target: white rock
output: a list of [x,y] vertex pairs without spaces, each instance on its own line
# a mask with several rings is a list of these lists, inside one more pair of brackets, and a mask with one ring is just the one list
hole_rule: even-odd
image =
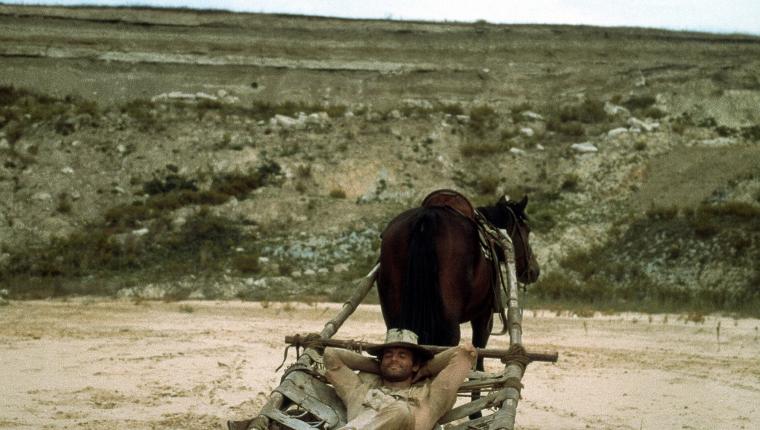
[[181,216],[178,217],[172,220],[171,224],[173,228],[173,229],[177,230],[179,229],[186,224],[186,218]]
[[521,113],[521,116],[527,119],[532,120],[538,121],[542,121],[544,120],[543,116],[539,114],[532,111],[525,111]]
[[245,280],[245,285],[249,286],[253,286],[255,281],[254,278],[248,278],[246,279]]
[[122,154],[126,152],[127,149],[125,145],[122,144],[118,144],[116,149],[117,149],[118,152]]
[[333,266],[333,272],[336,273],[340,273],[347,272],[349,269],[349,264],[345,263],[341,263]]
[[4,139],[0,139],[0,150],[8,150],[11,148],[9,143],[7,139],[3,138]]
[[316,125],[322,124],[328,121],[330,116],[325,112],[320,112],[316,113],[312,113],[305,117],[303,121],[307,124]]
[[302,272],[297,270],[291,272],[290,276],[294,278],[300,278],[302,276]]
[[72,200],[76,201],[80,199],[81,197],[81,193],[78,191],[72,191],[70,195],[71,195]]
[[716,147],[722,147],[731,145],[737,142],[735,139],[728,137],[717,137],[719,138],[703,140],[698,143],[703,146]]
[[520,129],[520,132],[524,135],[528,137],[530,137],[534,136],[535,133],[533,129],[528,127],[525,127]]
[[226,90],[222,89],[221,89],[217,91],[217,96],[220,98],[225,98],[228,94]]
[[307,269],[302,273],[306,276],[313,276],[317,273],[313,270],[311,269]]
[[608,102],[605,102],[604,109],[607,114],[612,116],[616,115],[621,114],[629,115],[630,114],[629,110],[624,107]]
[[456,118],[458,122],[463,123],[469,123],[470,121],[470,116],[468,115],[456,115]]
[[324,268],[319,268],[317,271],[317,273],[322,274],[327,274],[329,272],[328,269]]
[[521,156],[526,154],[526,151],[523,150],[519,148],[513,147],[511,147],[509,152],[515,155]]
[[544,146],[540,144],[536,144],[535,148],[540,151],[546,150]]
[[61,171],[62,173],[67,174],[73,174],[74,172],[74,171],[71,167],[67,166],[61,169]]
[[122,187],[116,186],[112,190],[118,194],[125,194],[126,192]]
[[399,119],[403,116],[401,114],[397,109],[396,111],[395,109],[390,112],[389,113],[389,117],[392,119]]
[[277,114],[273,117],[271,121],[274,125],[278,125],[286,129],[291,128],[298,128],[303,127],[304,121],[300,119],[294,118],[284,115]]
[[41,201],[47,201],[52,200],[52,197],[50,193],[44,192],[39,192],[32,195],[32,200]]
[[582,143],[576,143],[571,145],[571,149],[581,153],[591,153],[598,152],[598,148],[589,142],[584,142]]
[[245,250],[245,249],[241,247],[236,247],[235,250],[235,252],[239,252],[238,253],[246,251]]
[[267,257],[261,256],[258,258],[258,262],[264,264],[268,263],[271,260]]
[[426,100],[408,99],[404,99],[403,101],[404,105],[411,107],[422,108],[420,109],[432,110],[434,107],[432,103],[430,101]]
[[81,142],[79,140],[75,140],[71,142],[71,146],[73,147],[77,147],[81,145]]
[[630,132],[627,128],[623,127],[619,127],[608,131],[607,136],[609,137],[613,137]]
[[344,117],[347,118],[352,118],[356,115],[351,111],[349,110],[345,112]]
[[194,94],[179,92],[181,91],[173,91],[166,94],[162,94],[156,97],[161,98],[163,95],[163,98],[178,99],[194,99],[195,95]]
[[140,228],[142,229],[133,230],[132,233],[134,235],[140,237],[138,236],[143,236],[148,233],[149,233],[149,229],[147,228]]
[[659,122],[649,122],[640,120],[634,117],[630,117],[627,122],[631,127],[648,132],[652,131],[659,128],[660,126]]

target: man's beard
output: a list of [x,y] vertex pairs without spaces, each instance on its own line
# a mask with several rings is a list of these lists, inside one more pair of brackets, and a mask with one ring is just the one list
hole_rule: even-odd
[[404,370],[403,368],[399,368],[395,370],[391,370],[390,368],[384,368],[381,373],[382,379],[392,382],[398,382],[403,381],[413,376],[413,372]]

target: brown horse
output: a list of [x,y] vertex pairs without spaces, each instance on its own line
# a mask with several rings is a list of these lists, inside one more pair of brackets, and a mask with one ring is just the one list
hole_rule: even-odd
[[[380,266],[377,283],[382,312],[387,327],[410,329],[418,334],[420,343],[445,346],[458,344],[460,340],[460,323],[471,321],[473,344],[477,347],[485,347],[492,329],[494,301],[493,284],[496,274],[494,266],[481,252],[476,224],[472,218],[472,207],[466,199],[456,192],[441,190],[461,206],[426,204],[436,193],[430,194],[421,207],[405,211],[392,220],[383,232],[380,257]],[[511,201],[505,196],[492,206],[476,208],[493,226],[506,230],[514,243],[517,277],[521,283],[532,283],[539,277],[539,268],[528,241],[530,232],[525,211],[527,196],[518,202]],[[484,369],[481,357],[478,361],[478,370]]]

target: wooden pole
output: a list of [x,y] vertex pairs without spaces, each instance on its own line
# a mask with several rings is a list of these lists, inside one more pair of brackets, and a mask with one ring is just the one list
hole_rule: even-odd
[[[372,287],[379,269],[379,262],[373,268],[358,284],[354,292],[349,300],[345,302],[338,314],[332,319],[326,323],[320,334],[321,339],[329,339],[333,336],[346,320],[356,309]],[[272,392],[268,401],[262,408],[258,416],[249,425],[250,429],[265,430],[269,429],[270,419],[264,414],[281,409],[285,402],[284,396],[278,392]],[[297,361],[297,363],[306,366],[311,366],[313,362],[307,348]]]
[[[522,310],[519,305],[519,292],[515,270],[515,255],[514,246],[509,236],[503,231],[503,248],[505,252],[505,263],[499,266],[506,276],[508,288],[508,322],[510,338],[510,345],[522,344]],[[506,387],[500,392],[504,399],[500,409],[493,414],[493,420],[488,429],[501,430],[513,430],[518,402],[520,398],[520,390],[514,387]],[[505,376],[513,378],[519,383],[523,377],[525,368],[522,364],[513,361],[507,363],[505,367]]]
[[[316,342],[318,345],[324,347],[334,347],[361,351],[381,346],[382,344],[359,341],[332,339],[323,339]],[[510,355],[510,350],[506,349],[486,348],[476,348],[479,357],[490,358],[497,358],[502,359]],[[526,351],[526,356],[532,361],[556,362],[558,358],[558,352],[544,352]],[[308,335],[293,335],[285,337],[285,343],[301,347],[317,346],[308,341]],[[424,345],[419,345],[434,354],[441,352],[452,347],[446,346]]]

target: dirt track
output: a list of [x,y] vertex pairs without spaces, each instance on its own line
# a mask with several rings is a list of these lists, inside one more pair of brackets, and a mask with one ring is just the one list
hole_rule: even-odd
[[[224,419],[254,416],[280,377],[273,372],[281,360],[285,334],[318,330],[340,307],[334,304],[303,305],[223,302],[141,303],[82,300],[65,302],[16,302],[0,309],[0,429],[57,428],[112,429],[198,429],[219,428]],[[708,317],[703,324],[687,323],[675,315],[636,315],[632,314],[578,318],[557,315],[548,311],[527,311],[523,338],[532,349],[557,349],[560,353],[559,364],[533,363],[528,369],[517,421],[519,428],[702,429],[751,429],[760,422],[760,378],[758,320]],[[378,307],[363,305],[335,337],[380,340],[384,331]],[[496,338],[490,346],[505,346],[505,338]],[[715,328],[720,320],[720,345]]]

